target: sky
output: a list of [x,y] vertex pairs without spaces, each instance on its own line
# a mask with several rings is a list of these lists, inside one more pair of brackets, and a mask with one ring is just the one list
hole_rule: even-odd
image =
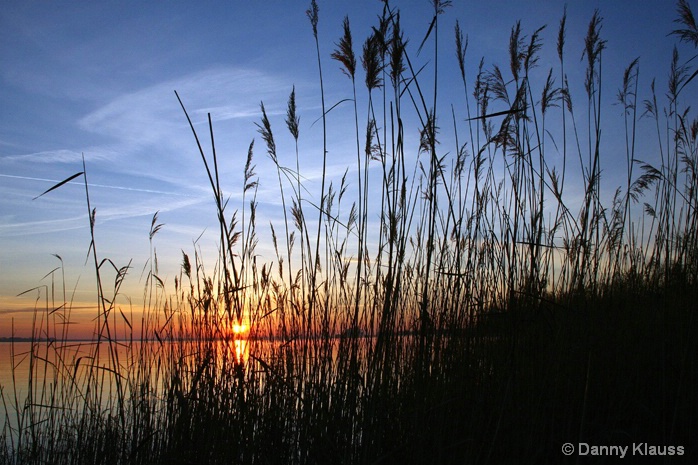
[[[249,144],[255,139],[255,163],[260,182],[258,197],[260,230],[282,218],[275,171],[255,126],[261,119],[260,102],[264,104],[275,132],[281,160],[290,165],[296,151],[283,123],[289,94],[294,87],[301,121],[301,168],[308,191],[318,197],[322,150],[321,106],[315,45],[306,11],[310,2],[279,0],[252,2],[238,0],[149,2],[123,0],[92,2],[7,1],[0,10],[0,337],[27,336],[33,310],[46,300],[45,286],[61,281],[60,273],[49,273],[61,265],[77,323],[86,327],[95,314],[88,308],[95,302],[94,272],[87,257],[90,238],[82,177],[35,200],[36,196],[80,170],[85,159],[92,207],[96,208],[96,241],[99,258],[109,257],[117,266],[133,266],[124,284],[125,305],[140,305],[151,250],[148,235],[154,213],[163,226],[153,240],[162,279],[171,290],[184,251],[193,256],[194,246],[216,255],[216,211],[206,174],[188,124],[173,92],[178,91],[198,131],[207,136],[206,117],[210,113],[213,122],[224,192],[241,208],[242,172]],[[664,96],[672,49],[677,40],[667,35],[674,27],[675,5],[669,0],[568,1],[567,61],[570,78],[580,89],[583,82],[582,41],[595,8],[603,18],[602,37],[608,42],[603,57],[603,100],[609,120],[603,127],[607,151],[621,151],[621,109],[613,104],[625,68],[635,57],[640,57],[640,98],[647,98],[651,81],[656,77],[658,94]],[[558,62],[554,42],[566,3],[557,1],[524,2],[509,0],[470,2],[455,0],[439,21],[439,102],[454,103],[462,116],[463,93],[457,72],[452,32],[456,19],[468,38],[467,72],[473,81],[481,56],[488,67],[496,63],[506,69],[509,32],[518,19],[526,36],[545,24],[539,72],[543,75]],[[342,18],[349,15],[356,54],[382,9],[379,0],[320,0],[318,30],[327,106],[351,97],[351,84],[330,56],[341,34]],[[355,158],[352,105],[344,102],[328,115],[330,177],[338,180]],[[427,0],[393,1],[392,6],[401,9],[402,28],[410,39],[408,51],[419,64],[430,64],[431,52],[416,53],[432,19],[432,6]],[[615,164],[624,165],[624,153],[608,161],[607,177],[613,188]],[[270,243],[263,241],[257,249],[263,262],[275,259]],[[651,159],[657,153],[650,140],[639,155]],[[679,43],[684,60],[696,51]],[[365,105],[366,93],[360,90],[359,100]],[[208,138],[203,136],[205,150],[210,153]]]

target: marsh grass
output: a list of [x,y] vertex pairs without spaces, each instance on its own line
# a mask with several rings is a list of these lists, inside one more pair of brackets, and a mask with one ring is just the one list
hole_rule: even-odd
[[[445,463],[563,462],[559,447],[566,442],[675,445],[689,446],[696,435],[698,372],[694,302],[698,296],[697,152],[698,124],[680,98],[695,76],[674,51],[666,107],[660,106],[653,82],[649,98],[639,104],[639,60],[630,61],[617,94],[623,117],[627,179],[608,202],[601,180],[609,154],[602,153],[602,17],[594,12],[583,45],[586,70],[582,104],[573,101],[566,73],[566,12],[557,29],[558,70],[550,69],[543,84],[531,82],[543,45],[541,28],[526,36],[519,22],[510,30],[508,69],[480,61],[474,81],[468,76],[468,42],[456,22],[455,39],[464,101],[438,107],[440,17],[448,12],[449,2],[434,0],[433,19],[417,50],[434,52],[421,68],[400,25],[400,14],[387,3],[361,50],[367,108],[358,108],[357,62],[348,18],[332,55],[351,82],[357,163],[339,181],[326,176],[327,132],[332,116],[325,103],[316,1],[307,12],[317,48],[323,141],[323,173],[318,202],[303,184],[299,158],[300,119],[292,90],[284,123],[295,141],[296,166],[284,164],[277,152],[273,125],[262,102],[258,130],[275,167],[283,209],[283,225],[270,224],[275,262],[258,263],[257,194],[253,140],[244,167],[242,209],[233,211],[220,181],[212,118],[208,119],[209,148],[193,125],[178,93],[210,184],[219,225],[219,255],[211,270],[206,268],[198,249],[184,255],[173,293],[167,295],[152,244],[162,226],[153,215],[144,295],[145,310],[140,323],[114,302],[131,264],[121,267],[98,257],[86,167],[44,194],[79,176],[84,179],[99,307],[95,339],[78,352],[67,343],[71,306],[63,275],[48,289],[43,310],[38,303],[29,354],[13,354],[13,363],[29,363],[29,377],[3,387],[1,396],[7,413],[0,459],[4,463]],[[656,125],[659,166],[637,160],[636,139],[639,108]],[[679,1],[678,37],[695,45],[695,25],[688,3]],[[236,351],[241,339],[231,329],[243,322],[251,327],[244,355]],[[447,149],[438,142],[451,123],[456,147]],[[582,202],[568,203],[569,183],[582,186]],[[369,229],[369,209],[380,204],[378,231]],[[570,164],[579,163],[580,178],[571,180]],[[113,291],[107,296],[103,283],[113,278]],[[26,382],[26,398],[12,395]],[[416,123],[408,138],[407,121]],[[549,164],[560,154],[561,165]]]

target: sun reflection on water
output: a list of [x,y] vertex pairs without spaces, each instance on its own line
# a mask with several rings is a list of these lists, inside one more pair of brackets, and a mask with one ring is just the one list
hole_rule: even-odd
[[236,363],[240,364],[244,364],[248,357],[248,341],[245,339],[237,339],[237,338],[233,341],[234,343],[235,359]]

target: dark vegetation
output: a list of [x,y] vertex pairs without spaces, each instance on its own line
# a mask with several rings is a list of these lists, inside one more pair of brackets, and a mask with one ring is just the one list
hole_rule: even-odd
[[[2,398],[8,412],[0,463],[160,463],[167,464],[290,463],[573,463],[560,450],[562,443],[682,445],[687,456],[663,458],[671,464],[694,456],[698,434],[697,291],[698,124],[680,98],[696,76],[674,50],[665,104],[652,85],[646,100],[638,95],[639,60],[630,61],[618,94],[623,116],[627,181],[607,201],[600,185],[608,155],[601,150],[602,18],[594,13],[584,40],[585,94],[573,101],[564,67],[568,51],[565,15],[558,26],[558,65],[541,84],[528,80],[542,48],[541,28],[526,36],[518,23],[511,30],[509,66],[479,67],[474,80],[468,74],[467,40],[457,25],[455,33],[464,99],[449,108],[436,108],[439,59],[440,21],[450,2],[434,0],[433,23],[419,44],[406,42],[399,15],[387,2],[371,36],[355,47],[348,18],[332,55],[349,78],[354,97],[356,161],[338,184],[323,174],[320,195],[305,192],[298,161],[285,165],[278,157],[272,125],[262,104],[258,130],[277,169],[285,222],[270,226],[277,257],[274,263],[257,263],[256,177],[251,143],[245,170],[243,209],[232,213],[220,183],[211,118],[205,139],[192,128],[211,186],[220,227],[219,260],[207,272],[199,252],[184,255],[174,294],[166,295],[152,255],[146,282],[143,333],[150,343],[133,340],[135,322],[113,302],[129,266],[119,267],[98,255],[86,170],[67,179],[84,178],[100,310],[95,340],[82,346],[90,355],[75,356],[56,318],[69,318],[69,299],[38,312],[35,340],[24,363],[32,363],[24,398],[13,397],[11,387],[3,386]],[[641,115],[657,124],[658,164],[635,159],[636,125]],[[687,1],[679,0],[676,39],[698,47],[698,29]],[[318,10],[314,0],[308,14],[317,47],[323,132],[332,114],[325,105],[321,70],[327,65],[318,41]],[[255,335],[240,356],[231,327],[245,320]],[[286,126],[297,143],[301,134],[294,93],[289,98]],[[452,120],[457,145],[447,150],[437,140]],[[572,205],[566,199],[570,183],[582,186],[583,198]],[[434,50],[425,68],[416,63],[415,48]],[[369,207],[381,203],[379,227],[371,231]],[[369,98],[367,108],[359,109],[355,98],[362,81]],[[150,235],[152,242],[161,226],[154,215]],[[581,177],[570,180],[571,164],[579,164]],[[412,135],[407,136],[406,120],[417,122]],[[107,292],[105,276],[114,277],[114,288]],[[356,187],[356,199],[347,195],[349,183]]]

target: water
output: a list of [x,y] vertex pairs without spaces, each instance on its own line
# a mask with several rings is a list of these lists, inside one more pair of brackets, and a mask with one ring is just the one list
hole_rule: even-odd
[[[131,390],[147,386],[153,396],[162,396],[173,368],[178,367],[185,373],[192,373],[201,357],[200,351],[203,346],[188,341],[168,343],[154,341],[111,344],[102,343],[98,346],[91,342],[40,343],[22,342],[0,342],[0,434],[4,431],[9,438],[11,430],[14,435],[21,425],[44,420],[58,410],[79,412],[88,399],[91,405],[99,405],[106,411],[113,408],[119,400],[127,400]],[[216,354],[213,364],[222,369],[224,365],[245,366],[248,361],[250,347],[254,345],[256,349],[265,345],[268,351],[272,343],[265,341],[252,342],[242,339],[209,342],[207,346],[215,348],[211,352]]]
[[[164,413],[163,407],[174,401],[178,405],[178,399],[197,399],[197,382],[220,389],[224,397],[244,384],[246,395],[264,395],[270,379],[284,379],[289,381],[286,389],[300,389],[304,382],[334,383],[334,379],[347,369],[348,351],[340,349],[342,339],[338,337],[328,339],[300,339],[290,343],[260,339],[243,339],[164,342],[156,341],[121,344],[74,342],[56,344],[20,342],[0,344],[0,431],[13,451],[20,431],[28,432],[32,423],[44,431],[63,430],[65,425],[78,424],[86,409],[119,419],[119,412],[128,412],[145,404],[152,406],[153,421]],[[343,341],[356,341],[362,376],[366,376],[370,348],[374,348],[375,338],[361,336]],[[409,338],[401,339],[397,347],[407,348]]]

